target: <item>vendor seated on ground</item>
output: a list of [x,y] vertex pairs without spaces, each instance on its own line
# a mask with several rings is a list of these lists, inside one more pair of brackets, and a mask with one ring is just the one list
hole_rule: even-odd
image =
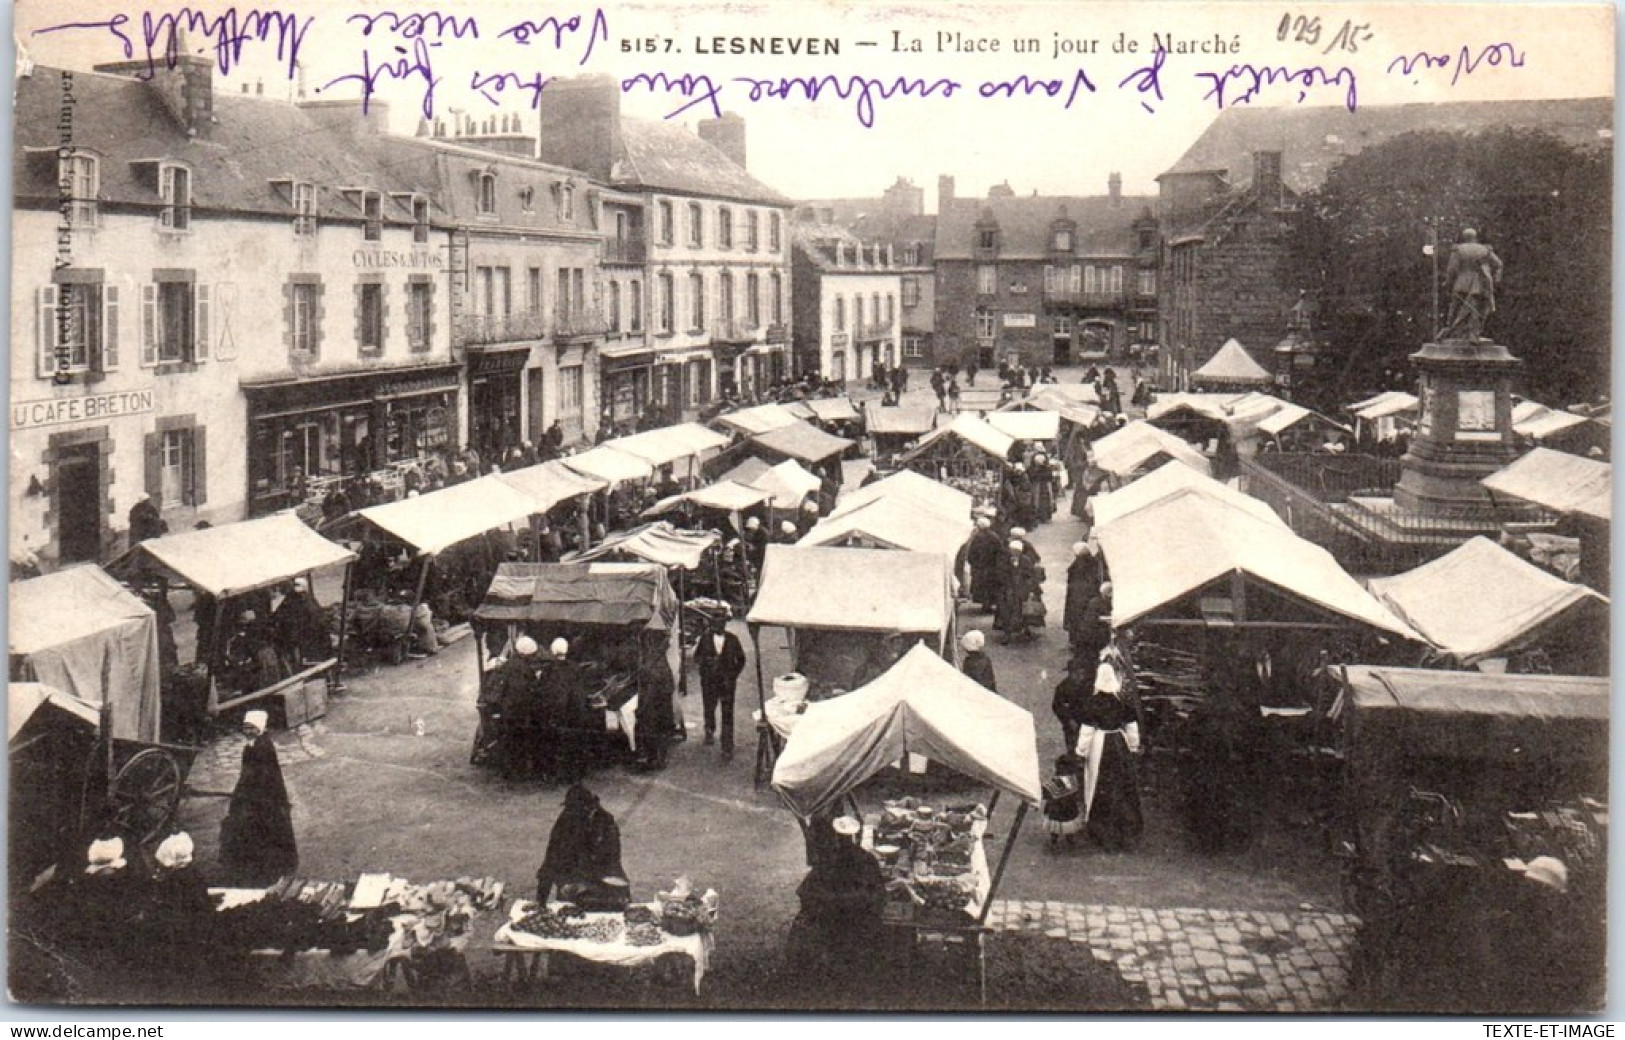
[[885,883],[878,861],[860,845],[862,826],[856,817],[820,815],[808,822],[805,833],[810,871],[797,888],[801,909],[799,919],[824,941],[856,949],[872,938],[880,922],[880,915],[886,899]]
[[627,906],[630,889],[621,861],[620,831],[613,815],[603,808],[598,798],[579,782],[567,789],[562,810],[551,831],[544,861],[536,874],[538,902],[545,904],[551,901],[569,902],[585,910],[620,910]]

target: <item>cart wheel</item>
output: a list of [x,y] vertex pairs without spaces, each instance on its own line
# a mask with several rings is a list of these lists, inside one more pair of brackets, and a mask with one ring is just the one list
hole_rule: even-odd
[[149,748],[139,752],[121,767],[112,781],[108,809],[114,828],[142,846],[159,835],[172,817],[179,803],[182,785],[182,769],[172,754],[162,749]]

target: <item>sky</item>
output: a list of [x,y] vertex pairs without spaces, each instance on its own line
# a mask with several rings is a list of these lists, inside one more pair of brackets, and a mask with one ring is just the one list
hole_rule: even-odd
[[[204,16],[185,37],[188,48],[216,58],[216,91],[235,93],[254,83],[268,96],[293,97],[297,80],[277,29],[294,26],[307,98],[361,97],[364,83],[390,107],[392,129],[410,134],[426,107],[439,118],[517,113],[532,120],[532,102],[550,80],[588,73],[612,75],[623,82],[622,112],[692,124],[721,110],[746,117],[750,169],[761,181],[794,198],[873,196],[902,176],[925,188],[927,210],[934,209],[938,175],[953,175],[961,198],[1007,181],[1018,194],[1101,194],[1112,171],[1122,173],[1125,194],[1155,194],[1157,174],[1170,167],[1223,109],[1236,106],[1369,105],[1454,100],[1612,96],[1614,77],[1613,7],[1603,4],[1451,4],[1447,5],[1118,3],[912,4],[832,0],[761,3],[505,2],[414,4],[409,0],[231,6],[202,0],[189,6]],[[185,5],[108,0],[18,0],[13,31],[20,50],[36,63],[80,69],[130,56],[163,60],[171,23]],[[747,53],[777,38],[781,49],[809,38],[838,53]],[[237,36],[242,46],[215,46]]]

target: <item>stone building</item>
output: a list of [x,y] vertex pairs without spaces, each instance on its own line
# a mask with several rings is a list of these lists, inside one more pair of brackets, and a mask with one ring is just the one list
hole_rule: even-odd
[[804,206],[793,229],[792,323],[797,372],[815,372],[837,382],[871,379],[877,363],[891,369],[899,363],[902,314],[899,304],[903,277],[892,262],[894,252],[889,245],[862,242],[854,233],[828,220],[830,210],[815,213]]

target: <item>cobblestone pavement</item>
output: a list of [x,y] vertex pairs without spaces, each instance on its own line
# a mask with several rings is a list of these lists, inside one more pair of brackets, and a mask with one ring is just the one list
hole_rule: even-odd
[[1320,911],[1281,912],[1183,908],[1166,909],[997,899],[989,912],[988,925],[995,931],[1027,931],[1086,945],[1097,961],[1115,966],[1125,981],[1146,987],[1152,1008],[1172,1011],[1301,1012],[1338,1010],[1345,994],[1356,919],[1343,914]]

